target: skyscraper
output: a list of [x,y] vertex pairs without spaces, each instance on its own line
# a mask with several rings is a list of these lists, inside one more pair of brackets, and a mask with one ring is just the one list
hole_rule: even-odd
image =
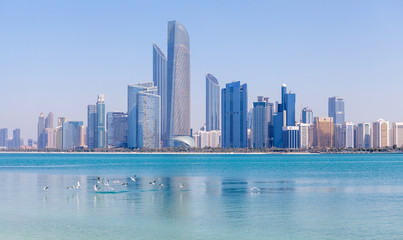
[[63,123],[62,132],[63,130],[62,139],[63,137],[62,144],[62,148],[68,150],[68,149],[72,149],[80,147],[83,145],[83,133],[84,135],[83,128],[83,122],[79,121],[68,121],[70,122],[65,122]]
[[128,85],[128,148],[139,148],[143,147],[152,148],[158,148],[160,140],[160,117],[161,119],[160,110],[160,97],[157,93],[157,87],[154,87],[152,82],[146,82],[148,83],[143,83]]
[[20,147],[22,144],[21,134],[21,130],[18,128],[13,130],[13,138],[12,140],[13,144],[13,148],[16,149],[20,148]]
[[371,127],[370,123],[359,123],[357,127],[357,148],[371,148]]
[[45,128],[45,132],[46,148],[52,149],[56,148],[57,128]]
[[62,142],[63,144],[63,123],[67,122],[67,118],[65,117],[59,117],[58,120],[58,124],[56,132],[56,148],[58,149],[62,149],[63,147]]
[[395,146],[399,148],[403,146],[403,122],[395,122],[393,123],[392,124],[392,146]]
[[52,127],[54,127],[54,116],[52,112],[50,112],[46,118],[45,121],[45,128],[43,138],[43,148],[55,148],[56,146],[56,129]]
[[271,123],[271,115],[272,107],[270,102],[269,104],[269,98],[264,98],[258,95],[258,101],[253,103],[252,131],[253,141],[253,147],[256,148],[270,147],[269,144],[269,126]]
[[299,126],[284,126],[282,130],[283,134],[283,147],[286,148],[292,149],[296,149],[300,147],[300,141]]
[[295,107],[296,97],[295,93],[291,92],[287,93],[287,88],[286,84],[282,84],[281,92],[281,96],[282,102],[277,107],[277,112],[273,116],[273,136],[274,140],[273,142],[275,147],[282,148],[283,146],[283,126],[295,126]]
[[219,130],[220,128],[219,114],[220,110],[220,87],[217,78],[212,75],[211,73],[207,73],[206,76],[206,131]]
[[[167,111],[167,131],[170,140],[178,136],[190,136],[190,50],[189,37],[187,31],[183,25],[176,21],[168,21],[168,50],[167,73],[167,103],[166,107]],[[168,141],[168,146],[173,146],[173,141]]]
[[94,105],[88,105],[87,110],[87,125],[88,123],[87,130],[87,144],[89,149],[94,149],[96,145],[95,144],[96,140],[95,135],[96,137],[96,119],[97,121],[96,106]]
[[45,115],[42,113],[40,113],[40,116],[38,118],[38,140],[37,138],[38,144],[38,149],[42,149],[45,148]]
[[3,128],[1,129],[0,130],[0,147],[7,147],[8,143],[7,145],[8,137],[8,130],[7,128]]
[[295,109],[296,97],[295,93],[291,92],[287,93],[286,93],[284,97],[285,97],[285,105],[283,110],[286,111],[286,126],[295,126]]
[[311,125],[307,123],[300,123],[299,125],[300,147],[300,148],[304,149],[308,149],[310,147],[309,138],[309,129]]
[[127,114],[126,114],[122,112],[108,112],[107,115],[107,145],[111,147],[127,147],[127,139],[128,119]]
[[328,103],[328,116],[333,118],[334,124],[341,124],[345,122],[345,114],[344,99],[340,97],[334,96],[336,97],[330,97]]
[[345,140],[343,134],[343,128],[342,124],[334,124],[333,126],[334,132],[333,130],[334,135],[333,142],[333,147],[337,149],[345,147],[344,146],[344,144]]
[[161,111],[160,102],[161,100],[156,87],[154,87],[138,93],[138,108],[137,131],[137,142],[139,148],[143,147],[148,148],[160,148],[160,142],[161,138],[160,125]]
[[[273,146],[278,148],[282,148],[283,146],[283,134],[282,132],[283,126],[286,126],[284,119],[284,113],[282,110],[273,114]],[[281,109],[281,104],[279,104],[277,109]]]
[[374,148],[378,147],[381,148],[385,147],[390,146],[389,141],[389,122],[384,120],[385,119],[380,119],[375,122],[373,122],[373,146]]
[[106,140],[105,131],[105,110],[104,95],[99,93],[98,98],[96,105],[96,148],[105,148],[105,138]]
[[343,147],[348,148],[353,148],[355,147],[354,142],[354,127],[355,125],[351,122],[344,122],[342,125],[343,144]]
[[241,85],[239,81],[226,84],[226,87],[222,89],[221,98],[221,113],[222,122],[221,120],[222,128],[222,148],[247,148],[247,108],[248,104],[247,99],[247,85],[245,84]]
[[167,108],[168,104],[167,81],[167,58],[158,46],[153,42],[153,80],[154,84],[158,89],[158,95],[160,95],[161,101],[161,140],[167,143],[169,138],[168,129],[168,121]]
[[313,114],[312,109],[306,107],[302,109],[302,120],[301,118],[302,123],[313,124]]
[[46,118],[45,121],[45,128],[53,128],[54,124],[54,116],[52,112],[50,112]]
[[314,146],[318,147],[319,148],[329,148],[333,147],[334,130],[333,123],[333,119],[330,117],[315,117],[314,120]]

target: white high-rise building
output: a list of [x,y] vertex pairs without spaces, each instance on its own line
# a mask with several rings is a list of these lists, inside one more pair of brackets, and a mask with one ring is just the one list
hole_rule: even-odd
[[371,127],[370,123],[359,123],[357,126],[357,137],[356,135],[357,141],[357,148],[371,148]]
[[395,146],[399,147],[399,148],[403,146],[403,122],[395,122],[393,123],[392,124],[392,146],[397,145]]
[[354,127],[355,125],[351,122],[344,122],[342,125],[343,146],[343,147],[348,148],[354,148]]
[[306,149],[310,147],[309,140],[309,128],[311,124],[304,123],[300,123],[299,125],[300,143],[300,148],[305,149]]

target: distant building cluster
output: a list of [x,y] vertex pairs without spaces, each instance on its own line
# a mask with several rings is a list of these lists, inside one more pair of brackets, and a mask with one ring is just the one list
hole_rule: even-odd
[[218,79],[211,73],[206,73],[206,102],[205,125],[195,133],[190,127],[190,43],[188,33],[184,26],[176,21],[168,21],[167,57],[154,42],[153,47],[153,81],[132,84],[128,85],[127,112],[106,112],[104,95],[100,94],[95,104],[87,105],[87,126],[81,121],[69,121],[64,117],[58,117],[56,127],[52,111],[46,116],[42,113],[38,116],[37,139],[28,139],[26,146],[21,138],[21,129],[14,129],[10,139],[8,135],[8,129],[0,129],[0,149],[13,149],[26,148],[71,150],[69,149],[140,148],[156,149],[165,147],[210,148],[274,148],[297,149],[322,148],[364,148],[403,147],[403,122],[395,122],[390,125],[388,121],[380,119],[372,123],[353,123],[345,120],[345,103],[342,97],[330,97],[328,101],[328,116],[314,116],[313,110],[307,107],[302,108],[299,121],[296,120],[296,93],[289,91],[284,83],[281,87],[281,101],[271,102],[269,97],[259,96],[252,105],[252,109],[248,109],[248,88],[246,83],[230,82],[221,89]]

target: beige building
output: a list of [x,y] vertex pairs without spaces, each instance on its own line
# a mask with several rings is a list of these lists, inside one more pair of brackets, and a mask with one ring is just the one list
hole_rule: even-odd
[[321,148],[329,148],[333,147],[334,132],[333,119],[332,117],[315,117],[314,120],[314,146]]
[[403,146],[403,122],[395,122],[393,123],[392,124],[392,146],[397,145],[395,146],[399,147],[399,148]]
[[78,133],[79,133],[78,136],[79,134],[78,138],[79,138],[78,140],[80,148],[81,147],[86,147],[85,144],[85,130],[84,126],[79,126]]
[[213,147],[219,147],[220,145],[221,130],[213,130],[211,131],[199,130],[196,135],[193,136],[195,142],[195,146],[196,148]]
[[378,147],[382,148],[385,147],[390,146],[389,139],[389,122],[384,120],[385,119],[380,119],[375,122],[373,122],[373,129],[372,127],[373,135],[373,146],[374,148]]

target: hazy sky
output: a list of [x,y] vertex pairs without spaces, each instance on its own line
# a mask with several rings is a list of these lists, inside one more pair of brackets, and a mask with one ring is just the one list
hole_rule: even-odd
[[23,139],[36,138],[38,115],[52,111],[56,117],[64,116],[71,120],[81,120],[86,122],[86,106],[96,102],[98,92],[105,95],[106,111],[127,111],[127,84],[152,81],[152,42],[157,43],[166,54],[167,45],[167,20],[179,20],[187,29],[190,37],[191,59],[191,124],[194,129],[200,128],[205,122],[205,74],[210,71],[217,77],[222,87],[228,82],[237,81],[248,84],[249,106],[260,95],[269,96],[272,102],[279,100],[281,84],[286,83],[290,89],[297,94],[297,112],[302,105],[312,107],[315,116],[327,116],[327,99],[331,96],[341,96],[345,98],[346,120],[356,122],[371,122],[381,118],[391,121],[403,121],[403,1],[246,1],[151,1],[69,0],[62,1],[0,0],[0,128],[21,128]]

